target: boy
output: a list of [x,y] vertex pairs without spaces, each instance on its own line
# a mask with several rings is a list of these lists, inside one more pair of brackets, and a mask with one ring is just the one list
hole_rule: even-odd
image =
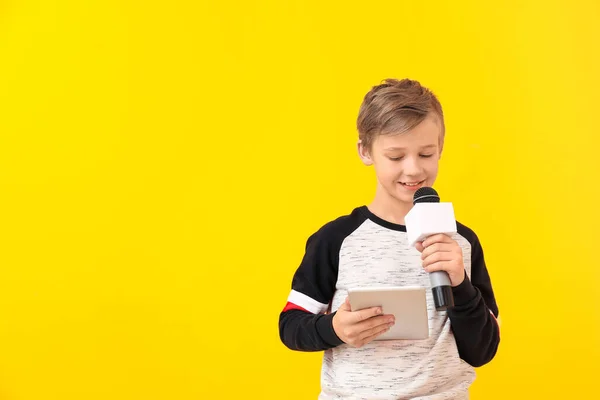
[[[286,306],[280,315],[279,324],[281,341],[290,349],[302,351],[325,351],[322,366],[320,399],[467,399],[469,386],[475,378],[474,367],[484,365],[494,357],[499,343],[498,311],[480,243],[474,231],[457,222],[458,233],[451,235],[433,235],[413,248],[408,245],[404,218],[411,208],[414,192],[422,186],[433,186],[438,172],[438,163],[443,147],[445,130],[442,108],[435,95],[415,81],[389,79],[366,94],[360,109],[357,124],[359,135],[358,152],[363,164],[374,167],[377,179],[376,193],[370,205],[358,207],[351,213],[326,224],[308,239],[304,257],[293,278],[292,289]],[[430,336],[424,340],[373,340],[397,323],[391,315],[382,315],[378,307],[352,312],[346,297],[349,286],[426,286]],[[436,312],[431,293],[428,272],[443,270],[449,274],[455,305],[446,312]]]

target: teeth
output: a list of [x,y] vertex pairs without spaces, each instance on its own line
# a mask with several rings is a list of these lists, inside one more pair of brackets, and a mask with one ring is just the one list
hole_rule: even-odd
[[416,186],[420,184],[420,182],[416,183],[403,183],[404,185],[409,186]]

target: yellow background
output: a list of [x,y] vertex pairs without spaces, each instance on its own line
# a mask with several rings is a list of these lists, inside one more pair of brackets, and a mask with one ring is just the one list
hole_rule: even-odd
[[584,398],[596,392],[600,339],[598,247],[599,201],[600,4],[596,1],[419,2],[415,1],[360,2],[294,1],[50,1],[2,0],[0,10],[0,399],[210,399],[217,398],[314,399],[318,393],[321,355],[292,352],[279,343],[277,321],[308,236],[326,222],[372,199],[374,173],[361,165],[355,152],[355,119],[363,94],[386,77],[412,77],[435,90],[447,114],[447,137],[437,189],[445,200],[454,202],[459,220],[476,230],[482,242],[502,315],[502,343],[495,361],[479,370],[472,399]]

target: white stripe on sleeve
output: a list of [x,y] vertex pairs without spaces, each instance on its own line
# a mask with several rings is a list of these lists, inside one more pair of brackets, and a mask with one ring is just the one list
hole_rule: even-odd
[[328,309],[328,304],[323,304],[300,292],[292,290],[288,297],[288,302],[295,304],[314,314],[324,312]]

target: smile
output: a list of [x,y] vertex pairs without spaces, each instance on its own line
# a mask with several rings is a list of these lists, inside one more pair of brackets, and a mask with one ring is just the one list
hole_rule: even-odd
[[408,189],[414,190],[412,189],[417,189],[426,181],[424,180],[417,182],[399,182],[400,184]]

